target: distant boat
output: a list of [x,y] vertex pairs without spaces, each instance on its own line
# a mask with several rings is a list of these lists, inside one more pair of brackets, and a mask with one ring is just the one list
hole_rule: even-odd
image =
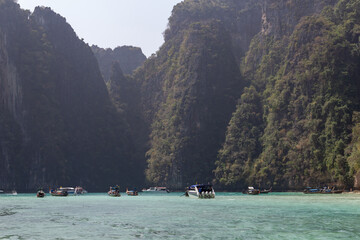
[[337,190],[333,189],[335,188],[331,189],[327,187],[321,188],[314,188],[308,187],[304,189],[303,193],[306,194],[339,194],[343,192],[342,190]]
[[207,184],[195,184],[197,185],[193,185],[189,186],[185,192],[185,196],[192,198],[202,198],[200,199],[209,198],[207,199],[215,198],[215,192],[212,186],[213,185]]
[[57,190],[51,189],[50,192],[51,195],[54,196],[61,196],[65,197],[68,196],[68,192],[66,190],[62,189],[55,189]]
[[80,195],[88,193],[87,192],[85,189],[79,186],[77,186],[74,190],[74,195]]
[[147,189],[143,189],[142,192],[146,192],[157,193],[169,193],[170,191],[165,187],[151,187]]
[[0,194],[11,195],[17,195],[17,191],[15,190],[10,191],[10,192],[2,190],[1,188],[0,190]]
[[258,189],[253,188],[255,187],[249,186],[248,189],[243,192],[245,194],[253,195],[257,195],[260,194],[260,190]]
[[75,192],[75,188],[71,187],[60,187],[59,190],[64,191],[66,191],[69,195],[73,195]]
[[42,198],[45,197],[45,193],[41,188],[39,191],[38,189],[37,196],[38,198]]
[[272,188],[269,189],[265,190],[267,189],[260,190],[260,194],[267,194],[272,191]]
[[112,187],[111,185],[109,192],[108,190],[108,195],[114,197],[118,197],[122,196],[120,194],[120,187],[118,186]]
[[134,190],[130,190],[126,189],[126,192],[128,196],[138,196],[138,191]]
[[12,192],[7,192],[4,194],[9,195],[15,195],[13,196],[17,195],[17,191],[15,190],[10,191]]

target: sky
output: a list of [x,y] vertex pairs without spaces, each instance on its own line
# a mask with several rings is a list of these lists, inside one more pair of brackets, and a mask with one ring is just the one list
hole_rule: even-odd
[[163,34],[167,26],[168,22],[173,6],[183,0],[18,0],[18,4],[20,4],[21,8],[33,11],[36,6],[45,6],[49,7],[57,13],[66,18],[67,22],[73,27],[79,38],[83,38],[86,43],[104,48],[114,48],[118,46],[128,45],[141,47],[144,54],[148,57],[157,51],[164,41]]

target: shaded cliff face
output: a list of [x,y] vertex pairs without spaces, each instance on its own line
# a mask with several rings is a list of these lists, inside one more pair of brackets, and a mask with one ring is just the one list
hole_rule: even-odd
[[[126,182],[134,169],[131,165],[133,148],[125,119],[115,108],[111,102],[95,58],[90,47],[80,40],[62,17],[47,8],[36,8],[33,14],[22,10],[12,1],[1,1],[0,10],[6,14],[0,14],[2,43],[0,68],[2,100],[1,105],[1,143],[0,164],[5,167],[0,170],[3,187],[15,187],[20,191],[44,186],[71,185],[82,184],[93,190],[103,190],[115,182]],[[120,175],[112,169],[126,169],[126,173]]]
[[132,74],[132,72],[143,64],[146,59],[145,55],[143,54],[141,49],[136,47],[128,46],[124,46],[113,49],[104,49],[93,45],[91,48],[94,54],[98,61],[101,72],[105,82],[109,82],[111,75],[111,68],[114,63],[118,62],[124,74]]
[[120,66],[119,62],[114,62],[111,69],[111,75],[107,85],[110,97],[118,112],[122,114],[127,122],[127,126],[130,135],[133,140],[134,149],[132,165],[136,170],[136,176],[131,177],[139,180],[142,185],[145,180],[143,172],[144,173],[146,166],[145,154],[148,148],[149,134],[149,129],[146,123],[141,105],[141,100],[140,89],[133,78],[129,76],[125,76]]
[[325,6],[330,6],[335,4],[338,0],[329,0],[327,1],[319,0],[263,0],[261,6],[262,4],[262,34],[266,36],[268,35],[272,35],[276,38],[281,38],[285,35],[291,34],[301,18],[305,16],[310,16],[317,13],[321,12]]

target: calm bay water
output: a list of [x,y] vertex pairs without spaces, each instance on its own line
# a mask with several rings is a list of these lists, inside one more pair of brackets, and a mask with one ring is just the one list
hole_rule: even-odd
[[48,195],[42,199],[36,198],[35,194],[20,194],[16,196],[10,196],[0,195],[0,239],[360,239],[360,195],[352,194],[328,195],[307,195],[300,193],[271,193],[267,195],[250,196],[239,193],[217,193],[216,199],[192,199],[181,197],[182,193],[159,194],[143,193],[139,196],[131,197],[123,193],[121,198],[112,198],[103,193],[80,196],[54,197]]

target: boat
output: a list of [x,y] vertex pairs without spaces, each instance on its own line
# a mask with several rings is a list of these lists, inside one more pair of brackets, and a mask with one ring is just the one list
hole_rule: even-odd
[[211,184],[196,184],[196,185],[192,185],[187,188],[185,192],[185,196],[192,198],[199,198],[203,199],[206,198],[208,199],[215,198],[215,192]]
[[340,194],[344,191],[342,190],[335,190],[333,187],[332,189],[327,187],[319,188],[314,188],[308,187],[304,189],[303,193],[306,194]]
[[327,187],[323,187],[325,188],[321,189],[321,193],[326,194],[340,194],[344,191],[342,190],[336,190],[334,186],[332,189],[331,189]]
[[68,196],[68,192],[66,190],[62,189],[58,189],[54,190],[55,189],[50,189],[50,194],[53,196],[61,196],[65,197]]
[[75,192],[75,188],[71,187],[60,187],[59,190],[64,191],[66,191],[69,195],[73,195]]
[[115,187],[110,186],[110,188],[108,192],[108,195],[114,197],[119,197],[121,196],[120,192],[120,188],[119,186],[115,186]]
[[42,198],[45,197],[45,193],[41,188],[39,191],[38,189],[37,196],[38,198]]
[[0,194],[11,195],[17,195],[17,191],[15,190],[9,191],[5,191],[1,189],[0,190]]
[[165,187],[151,187],[147,189],[143,189],[142,192],[146,192],[157,193],[170,193],[170,191]]
[[134,190],[130,190],[126,189],[126,192],[128,196],[138,196],[138,191]]
[[12,192],[5,192],[6,195],[15,195],[13,196],[17,195],[17,191],[15,190],[10,191]]
[[78,186],[76,187],[75,187],[74,191],[74,195],[80,195],[88,193],[87,192],[85,189],[79,186]]
[[253,195],[257,195],[260,194],[260,190],[258,189],[253,188],[255,187],[249,186],[248,189],[243,192],[245,194]]
[[272,188],[268,189],[266,189],[260,190],[260,194],[267,194],[272,191]]

